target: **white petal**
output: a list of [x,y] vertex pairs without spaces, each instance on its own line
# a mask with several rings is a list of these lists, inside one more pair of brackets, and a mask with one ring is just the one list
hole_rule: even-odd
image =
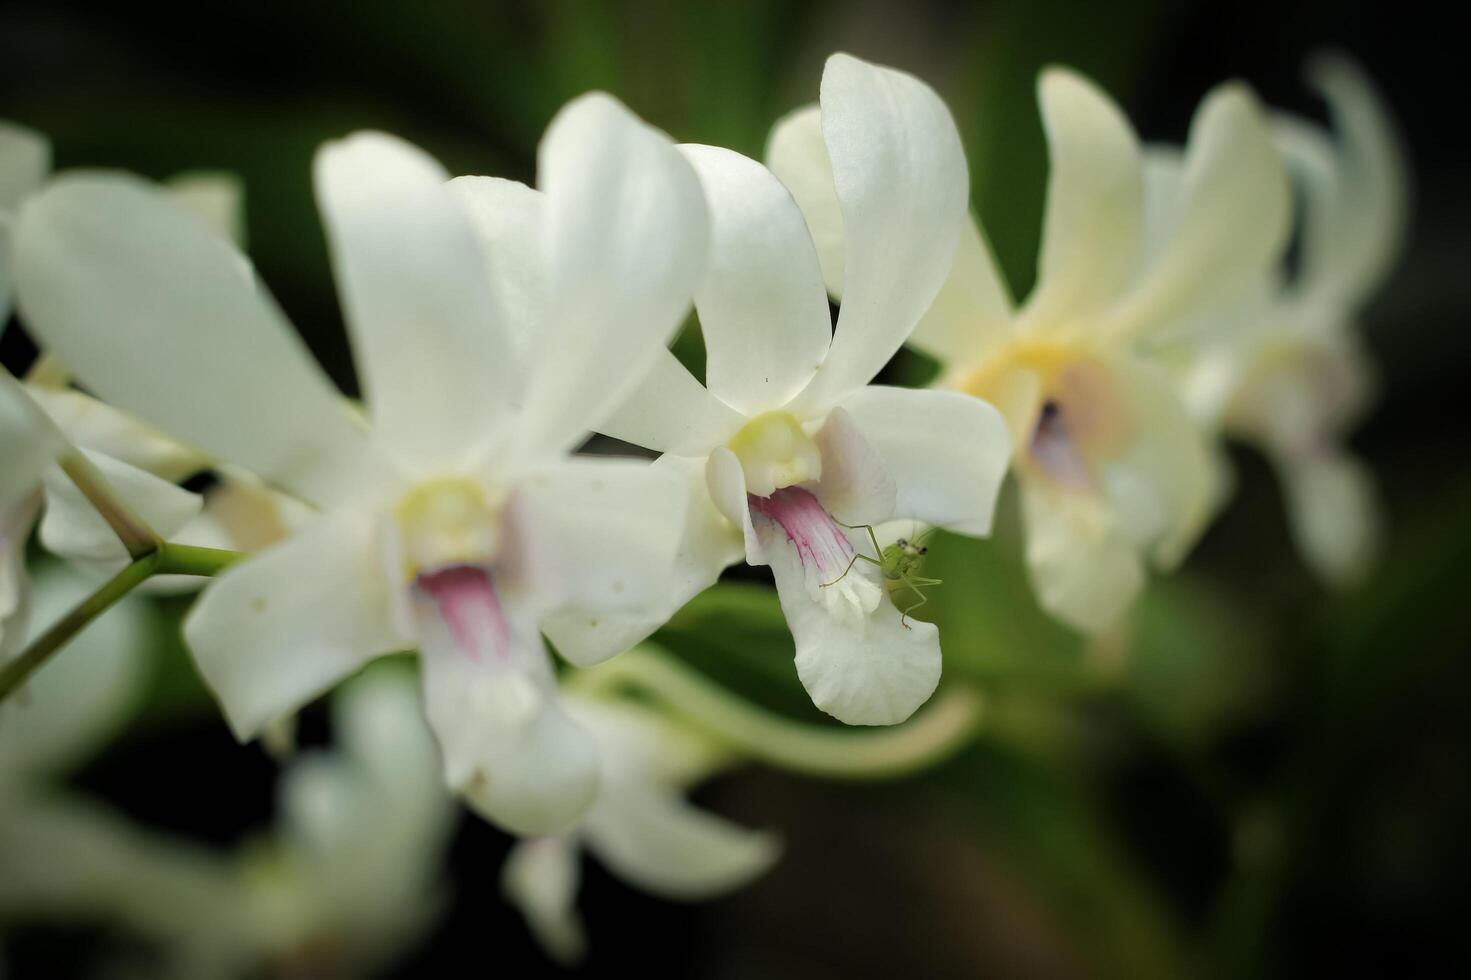
[[828,291],[834,298],[841,298],[845,272],[845,249],[842,211],[833,177],[832,165],[823,136],[820,106],[808,105],[793,111],[777,122],[770,135],[766,150],[766,164],[788,189],[803,213],[814,243]]
[[1008,468],[1012,450],[1010,433],[1001,414],[987,402],[955,392],[869,386],[846,398],[842,405],[868,440],[877,448],[897,486],[894,516],[914,519],[961,534],[988,535],[1000,487]]
[[1359,460],[1344,454],[1326,454],[1302,460],[1283,459],[1277,462],[1290,508],[1290,525],[1297,546],[1314,571],[1330,585],[1345,587],[1361,582],[1376,555],[1381,534],[1379,508],[1372,474]]
[[652,467],[676,474],[689,497],[685,520],[668,587],[649,607],[631,612],[603,612],[575,609],[553,615],[542,623],[544,630],[563,657],[580,666],[590,666],[629,649],[650,635],[696,595],[714,583],[725,568],[742,560],[745,552],[742,533],[716,509],[709,495],[704,460],[665,454]]
[[520,592],[519,600],[541,615],[568,608],[595,611],[641,609],[668,595],[672,561],[680,541],[689,491],[678,475],[643,461],[580,457],[544,467],[519,480],[514,490],[510,520],[516,528],[517,551],[506,560],[514,563],[515,581],[505,585]]
[[1279,258],[1288,238],[1291,202],[1285,170],[1253,95],[1241,84],[1227,84],[1210,92],[1195,115],[1186,149],[1175,222],[1153,261],[1118,308],[1110,312],[1104,331],[1131,338],[1177,323],[1222,301],[1228,301],[1258,281]]
[[240,177],[227,172],[198,171],[178,174],[164,182],[176,199],[199,217],[218,234],[242,247],[245,241],[244,190]]
[[344,509],[329,513],[293,537],[225,571],[208,586],[185,621],[184,633],[204,680],[218,698],[235,735],[242,741],[256,736],[268,722],[302,706],[375,657],[409,646],[391,624],[389,583],[375,549],[379,530],[372,515]]
[[911,339],[912,344],[945,364],[961,367],[975,362],[1006,341],[1011,335],[1012,300],[977,220],[972,216],[963,229],[951,269],[934,303],[919,322]]
[[446,782],[485,818],[515,834],[559,834],[575,824],[592,802],[598,791],[598,756],[591,738],[563,709],[547,655],[535,626],[514,610],[507,613],[511,648],[473,657],[459,647],[442,620],[420,637],[426,714],[441,747]]
[[502,868],[501,887],[506,898],[520,909],[534,937],[550,957],[565,965],[576,963],[584,956],[587,944],[584,927],[576,909],[576,899],[580,881],[580,855],[576,839],[569,837],[541,837],[521,841],[513,847]]
[[27,384],[27,392],[61,430],[73,445],[105,455],[170,481],[179,481],[209,466],[207,458],[149,425],[77,390],[50,388]]
[[1095,496],[1035,485],[1036,481],[1022,482],[1023,515],[1026,528],[1026,557],[1032,583],[1040,605],[1054,616],[1078,630],[1094,635],[1112,625],[1137,596],[1144,584],[1144,571],[1138,545],[1115,525],[1105,502]]
[[[47,549],[62,557],[85,562],[126,563],[127,551],[111,528],[71,480],[56,466],[45,475],[46,509],[40,528],[41,541]],[[168,539],[199,514],[203,501],[202,497],[141,470],[98,453],[84,451],[85,455],[102,475],[117,498],[148,526]]]
[[633,444],[657,451],[690,455],[703,455],[735,434],[745,422],[745,418],[715,397],[697,381],[668,349],[659,353],[641,383],[597,430]]
[[60,178],[26,204],[17,231],[16,252],[22,304],[28,328],[99,396],[220,458],[236,462],[306,498],[319,501],[360,489],[372,463],[366,438],[350,420],[338,396],[257,284],[242,275],[242,256],[161,191],[129,177],[92,175]]
[[894,516],[897,493],[896,478],[883,455],[849,413],[842,406],[833,410],[815,438],[822,460],[822,475],[814,491],[826,510],[836,519],[850,526],[878,524]]
[[1039,79],[1038,95],[1049,148],[1050,167],[1043,238],[1035,289],[1023,313],[1028,322],[1052,325],[1098,314],[1120,296],[1137,273],[1143,242],[1143,192],[1140,149],[1131,125],[1113,101],[1091,82],[1068,70],[1047,69]]
[[1331,229],[1327,235],[1305,243],[1301,278],[1313,294],[1352,308],[1379,288],[1400,253],[1406,228],[1409,198],[1408,167],[1402,142],[1384,99],[1359,67],[1342,57],[1320,57],[1310,67],[1309,78],[1328,101],[1340,139],[1334,172],[1337,193],[1325,222]]
[[502,326],[515,352],[515,363],[526,364],[533,333],[546,318],[546,272],[543,261],[544,198],[540,192],[517,181],[485,176],[463,176],[452,179],[448,185],[468,215],[481,244],[480,252],[486,264],[486,274],[496,305],[502,312]]
[[51,168],[51,150],[49,142],[43,135],[27,127],[11,122],[0,120],[0,212],[16,210],[25,198],[39,188]]
[[30,584],[26,559],[28,541],[38,513],[41,501],[39,493],[34,493],[4,506],[0,506],[0,664],[6,663],[21,647],[27,637],[31,613]]
[[31,398],[24,387],[5,371],[0,368],[0,459],[5,460],[0,472],[0,512],[9,509],[21,497],[30,495],[36,488],[44,472],[66,447],[65,440],[55,426]]
[[732,151],[710,146],[682,146],[700,179],[710,208],[710,259],[695,298],[707,351],[706,385],[712,394],[747,416],[783,406],[811,380],[832,341],[832,326],[825,289],[812,240],[792,196],[763,165]]
[[[902,625],[899,611],[884,597],[868,615],[835,615],[829,606],[814,598],[808,586],[808,575],[794,549],[775,537],[781,530],[770,524],[758,530],[766,559],[772,568],[783,611],[796,643],[796,667],[801,680],[816,706],[844,723],[856,725],[891,725],[905,720],[931,696],[939,681],[942,662],[938,631],[932,624],[913,619]],[[858,565],[848,575],[861,574]]]
[[[126,599],[78,635],[26,683],[25,696],[0,704],[0,779],[8,780],[15,774],[53,775],[82,762],[125,722],[147,679],[146,655],[152,623],[145,603]],[[39,573],[35,581],[35,609],[33,639],[92,592],[95,584],[54,562]]]
[[522,372],[513,360],[471,220],[447,184],[448,176],[432,158],[408,143],[385,134],[365,132],[323,147],[315,163],[316,191],[329,237],[338,287],[352,336],[355,361],[375,432],[397,458],[428,472],[453,465],[482,448],[517,396]]
[[843,216],[846,258],[843,302],[831,350],[804,399],[811,406],[823,405],[870,380],[906,340],[939,291],[951,267],[967,214],[968,174],[959,135],[947,108],[932,89],[906,73],[871,65],[842,53],[829,58],[822,81],[822,125]]
[[780,847],[773,834],[751,830],[689,805],[674,792],[654,785],[624,783],[609,785],[589,815],[584,828],[590,850],[619,877],[645,891],[664,897],[687,900],[705,899],[741,888],[770,868],[779,855]]
[[1210,442],[1192,418],[1171,378],[1155,366],[1116,360],[1109,367],[1127,401],[1134,431],[1131,445],[1123,457],[1104,465],[1104,477],[1120,513],[1121,527],[1137,540],[1150,546],[1153,561],[1163,569],[1177,565],[1200,536],[1220,499],[1220,474]]
[[546,319],[536,327],[536,351],[526,398],[523,434],[527,448],[540,450],[570,446],[603,421],[636,388],[685,317],[705,262],[708,224],[703,194],[692,169],[667,137],[643,123],[613,98],[597,92],[574,100],[560,112],[549,127],[539,150],[539,185],[546,196],[544,242],[550,301]]

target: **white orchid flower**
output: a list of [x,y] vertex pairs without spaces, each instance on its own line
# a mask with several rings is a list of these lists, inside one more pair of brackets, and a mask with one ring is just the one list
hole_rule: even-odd
[[906,517],[970,534],[987,534],[1009,451],[1006,428],[993,408],[954,393],[867,385],[902,344],[941,284],[963,222],[967,177],[959,135],[939,96],[914,77],[839,54],[828,60],[822,83],[822,125],[837,177],[853,281],[834,333],[817,251],[792,196],[767,169],[740,154],[704,145],[682,148],[701,178],[711,211],[711,263],[695,297],[709,358],[704,387],[669,355],[602,431],[665,454],[655,465],[681,476],[691,494],[677,587],[664,605],[613,621],[595,614],[570,613],[551,624],[549,634],[565,655],[583,665],[639,641],[734,561],[770,566],[796,646],[797,673],[818,707],[846,723],[884,725],[903,721],[934,692],[942,667],[936,627],[900,615],[875,564],[870,535],[858,527]]
[[[1296,544],[1315,572],[1330,584],[1349,585],[1365,574],[1376,549],[1379,525],[1373,480],[1366,467],[1343,447],[1346,436],[1372,401],[1374,378],[1370,358],[1355,330],[1357,316],[1382,284],[1398,256],[1405,231],[1408,191],[1405,159],[1388,110],[1370,82],[1356,66],[1338,57],[1315,61],[1308,78],[1329,104],[1338,132],[1337,140],[1318,125],[1296,118],[1279,118],[1275,134],[1289,170],[1300,185],[1300,243],[1295,272],[1271,268],[1238,316],[1244,323],[1190,360],[1185,389],[1204,420],[1263,451],[1273,462],[1285,488]],[[1173,156],[1159,155],[1151,191],[1166,195],[1180,177]]]
[[329,968],[334,975],[365,976],[380,970],[419,939],[444,909],[443,862],[455,824],[456,806],[436,773],[436,747],[424,721],[412,678],[396,670],[373,671],[342,686],[332,699],[334,747],[298,755],[279,781],[279,826],[269,845],[244,855],[238,942],[284,970],[289,966]]
[[[1037,287],[1024,305],[1013,305],[978,224],[967,225],[941,293],[915,331],[911,342],[943,363],[937,386],[988,400],[1005,414],[1015,449],[1014,468],[1021,486],[1029,568],[1041,605],[1069,624],[1091,633],[1110,626],[1142,587],[1146,555],[1162,568],[1178,563],[1200,532],[1215,498],[1213,457],[1167,375],[1143,353],[1173,326],[1238,295],[1277,257],[1285,241],[1289,204],[1285,177],[1254,99],[1240,84],[1223,85],[1206,98],[1192,124],[1175,224],[1157,252],[1146,251],[1143,160],[1137,138],[1120,110],[1091,83],[1068,71],[1051,69],[1040,78],[1039,98],[1051,155],[1051,171]],[[775,128],[768,149],[769,164],[794,189],[831,270],[853,265],[853,234],[832,204],[834,170],[821,152],[815,110],[790,115]],[[843,282],[840,271],[829,271],[830,286]]]
[[[706,217],[697,179],[672,145],[606,95],[575,100],[555,118],[539,150],[546,223],[535,257],[484,255],[442,168],[419,150],[388,135],[364,133],[323,149],[316,163],[317,186],[371,423],[366,430],[349,412],[246,267],[244,259],[149,187],[121,176],[61,178],[24,207],[16,236],[21,305],[29,325],[91,389],[126,410],[320,508],[312,525],[216,578],[186,621],[186,638],[238,737],[248,739],[377,656],[412,646],[421,650],[427,713],[442,750],[445,777],[478,811],[515,832],[553,832],[573,822],[596,794],[597,760],[587,736],[563,712],[538,626],[561,607],[618,609],[650,601],[665,586],[685,502],[676,482],[641,462],[568,458],[566,453],[641,377],[683,316],[705,257]],[[486,262],[535,268],[536,317],[486,273]]]
[[779,855],[779,843],[770,832],[750,830],[686,803],[684,794],[725,767],[730,757],[720,747],[650,708],[625,699],[567,693],[568,710],[595,735],[603,752],[602,792],[579,826],[565,835],[525,839],[515,846],[502,869],[502,885],[507,898],[520,908],[534,934],[548,954],[565,963],[580,959],[586,948],[585,931],[575,907],[582,847],[627,883],[657,896],[686,901],[705,899],[739,889],[769,869]]

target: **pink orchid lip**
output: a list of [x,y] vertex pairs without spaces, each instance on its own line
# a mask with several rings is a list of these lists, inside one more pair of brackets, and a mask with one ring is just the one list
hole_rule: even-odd
[[486,653],[504,660],[510,656],[511,646],[510,631],[489,571],[477,565],[464,564],[451,566],[419,574],[416,583],[418,589],[435,603],[440,618],[448,628],[457,648],[469,659],[479,662]]
[[805,567],[815,567],[822,575],[832,578],[842,574],[853,560],[855,549],[845,533],[811,492],[797,487],[786,487],[775,491],[769,497],[747,496],[753,514],[767,518],[782,528]]
[[1030,442],[1030,456],[1042,472],[1062,487],[1075,490],[1091,490],[1095,484],[1091,468],[1070,433],[1062,404],[1055,400],[1048,400],[1042,407]]

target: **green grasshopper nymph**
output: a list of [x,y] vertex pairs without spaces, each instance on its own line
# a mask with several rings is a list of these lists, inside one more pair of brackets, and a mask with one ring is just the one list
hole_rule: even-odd
[[860,559],[877,566],[891,595],[896,591],[907,590],[916,596],[918,600],[901,610],[901,625],[906,629],[911,629],[907,622],[908,615],[929,600],[922,588],[941,585],[943,580],[917,575],[928,549],[922,543],[936,528],[931,528],[912,541],[899,537],[893,544],[880,548],[873,525],[849,525],[834,521],[845,528],[866,530],[878,558],[874,558],[860,552],[856,553],[842,574],[832,581],[820,585],[825,588],[841,582]]

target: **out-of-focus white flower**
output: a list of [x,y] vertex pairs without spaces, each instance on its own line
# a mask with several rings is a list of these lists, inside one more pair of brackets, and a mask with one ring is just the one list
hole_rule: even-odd
[[[1092,84],[1067,70],[1050,69],[1040,78],[1039,99],[1052,158],[1037,286],[1025,304],[1014,307],[977,224],[967,225],[944,286],[911,341],[943,363],[937,386],[982,398],[1000,408],[1010,427],[1023,502],[1029,568],[1041,605],[1076,628],[1097,632],[1112,623],[1143,585],[1145,556],[1164,568],[1178,562],[1201,531],[1214,499],[1214,459],[1167,375],[1142,352],[1176,325],[1237,297],[1279,254],[1286,237],[1289,201],[1285,176],[1254,98],[1239,84],[1224,85],[1206,97],[1192,125],[1174,222],[1157,252],[1146,250],[1143,158],[1136,136],[1118,108]],[[775,128],[768,150],[770,166],[795,190],[829,269],[852,263],[852,236],[832,203],[833,173],[817,139],[818,118],[809,108],[790,116]],[[830,288],[841,284],[841,276],[829,274]]]
[[[1379,522],[1372,479],[1364,465],[1343,447],[1346,436],[1368,407],[1374,387],[1371,362],[1355,330],[1358,315],[1384,281],[1399,254],[1406,224],[1408,185],[1404,156],[1387,108],[1362,70],[1342,58],[1326,57],[1313,62],[1308,78],[1329,103],[1338,136],[1304,119],[1279,117],[1274,135],[1300,191],[1299,246],[1295,271],[1273,267],[1234,315],[1239,322],[1188,362],[1185,384],[1193,407],[1205,422],[1257,447],[1271,459],[1283,482],[1297,546],[1316,573],[1330,583],[1346,585],[1363,576],[1376,550]],[[1168,197],[1180,179],[1178,158],[1162,150],[1152,160],[1151,196]]]
[[657,711],[627,699],[566,694],[568,710],[592,732],[599,744],[603,761],[602,790],[578,828],[561,836],[530,838],[517,843],[503,868],[502,885],[507,897],[521,909],[534,935],[551,956],[566,963],[579,959],[586,948],[585,930],[575,908],[581,848],[585,848],[622,880],[646,892],[676,900],[700,900],[738,889],[766,871],[779,855],[779,844],[771,833],[747,829],[686,803],[683,795],[727,765],[730,756],[722,748]]
[[343,686],[333,700],[335,744],[331,750],[298,755],[282,778],[279,793],[280,825],[269,843],[244,854],[242,943],[284,970],[293,965],[307,973],[317,969],[341,976],[371,976],[417,941],[444,910],[443,865],[457,809],[437,772],[437,749],[424,721],[413,677],[391,669],[374,671]]
[[49,142],[40,134],[23,126],[0,119],[0,335],[4,332],[10,314],[13,295],[11,267],[11,240],[15,216],[21,203],[41,185],[50,169],[51,155]]
[[958,134],[946,107],[933,91],[912,76],[839,54],[828,61],[821,85],[821,121],[848,237],[847,267],[852,283],[834,334],[818,254],[790,192],[762,165],[731,151],[705,146],[683,147],[703,183],[712,217],[711,262],[695,298],[709,357],[703,388],[670,354],[602,431],[664,453],[656,466],[683,479],[690,501],[675,586],[666,601],[635,616],[612,618],[578,610],[551,623],[549,635],[567,657],[591,664],[638,641],[736,561],[770,566],[796,646],[797,671],[817,707],[850,724],[894,724],[906,718],[934,692],[942,668],[938,633],[930,623],[903,621],[875,565],[854,558],[872,550],[867,534],[853,527],[905,516],[971,534],[987,534],[1010,449],[1004,424],[993,408],[955,393],[868,385],[904,341],[943,280],[963,223],[967,176]]
[[[683,491],[671,477],[637,461],[570,459],[566,454],[640,380],[682,318],[705,258],[706,214],[697,179],[672,144],[606,95],[575,100],[553,120],[539,152],[544,224],[531,256],[484,251],[442,168],[419,150],[386,134],[364,133],[324,148],[316,162],[317,188],[372,425],[365,427],[348,412],[238,253],[144,183],[120,175],[59,178],[24,206],[15,235],[20,303],[28,324],[90,388],[118,406],[320,508],[309,527],[215,579],[186,622],[186,637],[238,737],[249,738],[381,654],[415,646],[421,650],[427,711],[442,750],[445,779],[484,815],[519,833],[556,832],[574,821],[596,794],[597,759],[587,736],[563,712],[538,626],[562,607],[616,610],[645,604],[665,589],[684,509]],[[533,193],[509,182],[488,182],[514,197]]]

